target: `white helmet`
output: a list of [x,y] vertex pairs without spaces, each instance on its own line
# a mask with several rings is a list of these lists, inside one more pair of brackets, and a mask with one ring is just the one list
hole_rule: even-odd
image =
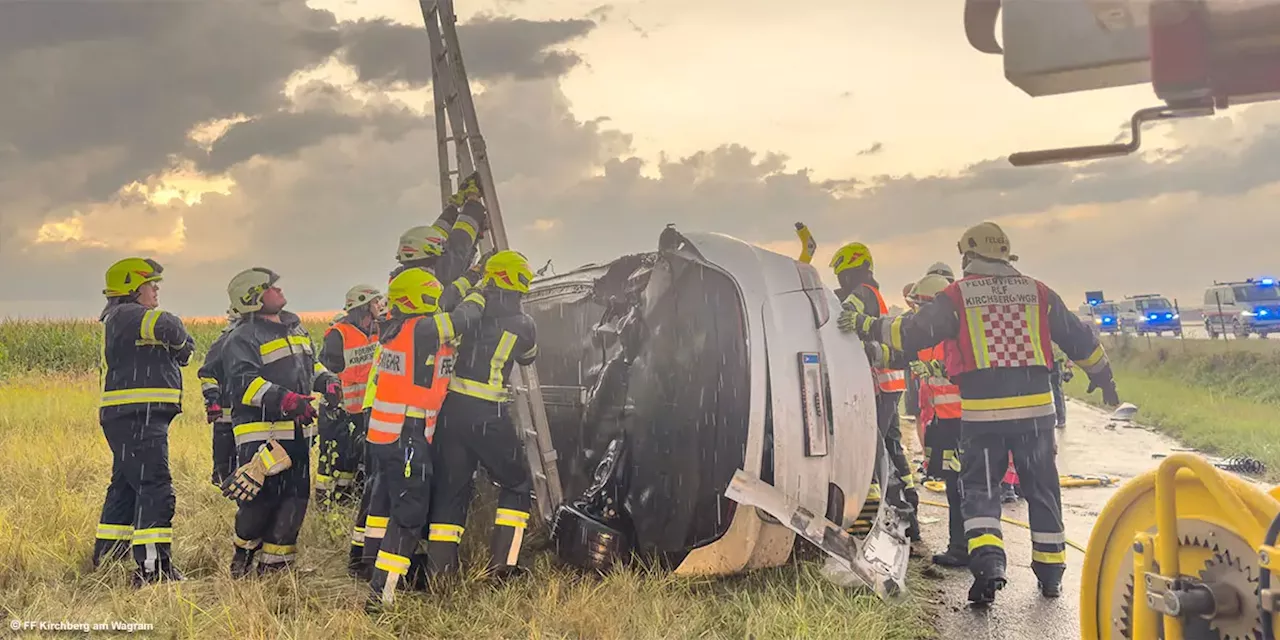
[[435,226],[418,226],[410,229],[403,233],[400,239],[396,259],[402,264],[413,261],[442,255],[448,233]]
[[347,293],[345,298],[344,311],[348,312],[356,308],[363,306],[383,297],[383,294],[376,288],[371,285],[360,284],[350,289]]
[[926,275],[938,275],[944,277],[950,282],[954,282],[954,273],[948,265],[942,262],[936,262],[928,268]]
[[967,229],[956,244],[961,255],[965,256],[971,253],[989,260],[1005,262],[1012,262],[1018,259],[1011,251],[1011,244],[1006,234],[997,224],[990,222],[984,222]]
[[227,289],[231,304],[230,311],[241,314],[251,313],[262,309],[263,293],[279,280],[279,275],[267,268],[255,267],[238,273],[230,282]]

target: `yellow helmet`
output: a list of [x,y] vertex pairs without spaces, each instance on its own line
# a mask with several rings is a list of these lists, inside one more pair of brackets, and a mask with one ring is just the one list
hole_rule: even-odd
[[483,282],[492,282],[498,288],[524,293],[528,292],[533,273],[526,257],[521,253],[511,250],[504,250],[496,253],[487,260],[484,266]]
[[130,296],[134,294],[143,284],[162,281],[163,267],[157,262],[148,258],[131,257],[119,261],[114,264],[106,271],[104,295],[109,298]]
[[229,283],[227,290],[231,305],[231,311],[241,314],[245,314],[261,310],[263,306],[263,293],[279,280],[279,275],[267,268],[255,267],[238,273]]
[[448,233],[435,226],[418,226],[405,231],[400,238],[396,259],[402,264],[409,262],[442,255]]
[[864,267],[869,270],[874,270],[873,260],[869,249],[862,243],[855,242],[844,245],[836,251],[829,265],[837,275],[848,269]]
[[914,304],[921,305],[933,300],[940,292],[947,288],[950,284],[946,278],[940,275],[931,274],[925,276],[914,285],[908,297]]
[[1006,262],[1017,261],[1017,256],[1011,254],[1011,244],[1003,230],[997,224],[990,222],[984,222],[970,228],[964,232],[957,244],[959,251],[962,256],[968,253],[972,253],[987,259]]
[[354,309],[368,304],[382,297],[382,293],[373,286],[361,284],[354,287],[349,290],[345,296],[344,311],[350,311]]
[[419,268],[411,268],[400,273],[391,280],[388,289],[388,297],[391,307],[406,315],[419,315],[433,313],[439,310],[439,299],[443,292],[443,286],[436,276],[427,270]]

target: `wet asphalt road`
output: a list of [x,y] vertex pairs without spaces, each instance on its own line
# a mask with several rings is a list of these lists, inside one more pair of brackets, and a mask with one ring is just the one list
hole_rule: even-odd
[[[1008,560],[1007,585],[998,595],[996,603],[986,611],[969,609],[966,598],[971,579],[966,570],[936,568],[942,575],[914,587],[929,591],[938,608],[939,638],[974,640],[1002,639],[1077,640],[1081,637],[1079,626],[1079,599],[1083,553],[1068,546],[1063,596],[1055,601],[1041,598],[1030,565],[1031,553],[1030,532],[1005,522],[1003,532]],[[1132,478],[1159,465],[1152,453],[1171,453],[1171,447],[1181,446],[1164,436],[1137,428],[1107,428],[1109,415],[1077,402],[1068,402],[1068,428],[1056,431],[1059,437],[1058,467],[1060,474],[1108,475],[1121,480]],[[1086,548],[1094,520],[1116,487],[1062,488],[1065,527],[1068,539]],[[926,542],[935,551],[946,548],[946,509],[921,505],[921,517],[937,521],[921,525]],[[1004,516],[1027,522],[1025,501],[1005,505]],[[946,504],[946,495],[922,489],[921,499]]]

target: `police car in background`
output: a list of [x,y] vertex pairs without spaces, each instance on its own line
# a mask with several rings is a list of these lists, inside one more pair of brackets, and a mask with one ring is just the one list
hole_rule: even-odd
[[1086,292],[1086,304],[1081,306],[1077,315],[1087,323],[1091,323],[1099,334],[1113,334],[1119,332],[1119,327],[1116,303],[1105,301],[1103,292],[1099,291]]
[[1159,335],[1168,332],[1175,336],[1180,336],[1182,332],[1180,315],[1175,307],[1167,298],[1157,294],[1141,294],[1126,297],[1116,304],[1119,328],[1121,332],[1132,333],[1142,336],[1149,334]]
[[1274,277],[1251,278],[1241,282],[1216,282],[1206,290],[1203,303],[1205,329],[1212,339],[1229,332],[1240,338],[1245,338],[1252,334],[1265,338],[1271,333],[1280,333],[1280,287]]

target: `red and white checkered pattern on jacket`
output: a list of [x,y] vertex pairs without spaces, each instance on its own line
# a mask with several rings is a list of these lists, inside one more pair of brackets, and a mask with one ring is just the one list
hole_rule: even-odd
[[1005,305],[996,304],[980,307],[980,312],[990,366],[994,368],[1013,368],[1033,366],[1036,362],[1034,338],[1030,331],[1027,316],[1028,306],[1015,304]]

